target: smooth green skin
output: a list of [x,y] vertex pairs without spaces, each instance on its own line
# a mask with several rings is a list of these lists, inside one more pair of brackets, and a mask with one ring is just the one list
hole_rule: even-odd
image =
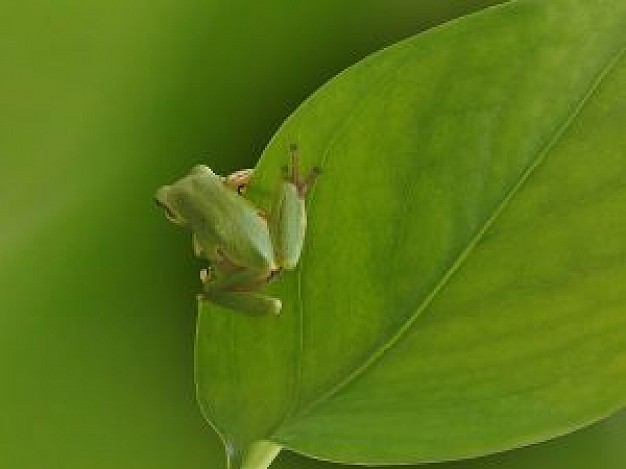
[[454,22],[384,50],[338,76],[304,103],[277,133],[262,157],[250,195],[260,202],[266,199],[286,144],[297,136],[306,164],[322,166],[325,176],[312,193],[309,208],[309,236],[299,269],[271,287],[285,302],[281,318],[271,322],[224,314],[201,304],[197,329],[196,378],[202,410],[226,443],[233,468],[262,468],[245,450],[257,441],[269,441],[268,454],[280,446],[318,458],[349,463],[397,464],[466,458],[541,441],[571,431],[614,412],[624,404],[626,392],[626,225],[623,221],[626,208],[626,63],[625,56],[626,4],[622,1],[553,0],[512,2]]
[[[240,187],[247,185],[251,174],[243,178],[241,183],[233,184],[229,179],[215,174],[208,166],[197,165],[189,175],[171,184],[160,187],[155,194],[155,202],[164,209],[166,216],[171,222],[191,229],[195,255],[209,261],[210,271],[204,270],[202,299],[236,310],[253,314],[279,314],[282,304],[280,300],[256,292],[283,269],[293,270],[299,260],[304,240],[306,225],[304,194],[298,187],[298,176],[281,184],[273,213],[268,213],[269,220],[260,214],[260,209],[252,204],[239,194]],[[300,170],[294,166],[294,175]]]
[[[368,53],[443,20],[485,5],[488,1],[323,0],[295,5],[292,0],[265,2],[226,0],[175,2],[169,0],[88,2],[57,0],[53,2],[5,2],[0,17],[0,100],[0,164],[3,219],[0,231],[0,376],[0,467],[20,469],[188,469],[225,468],[223,451],[216,435],[201,421],[193,395],[192,354],[198,265],[194,265],[187,239],[175,230],[167,230],[159,213],[148,202],[155,188],[173,174],[181,174],[200,161],[211,161],[220,173],[251,166],[280,121],[321,83]],[[626,458],[626,416],[623,412],[602,423],[554,441],[477,460],[438,465],[435,469],[623,469]],[[282,451],[272,469],[334,469],[342,467]],[[266,47],[257,47],[261,36]]]

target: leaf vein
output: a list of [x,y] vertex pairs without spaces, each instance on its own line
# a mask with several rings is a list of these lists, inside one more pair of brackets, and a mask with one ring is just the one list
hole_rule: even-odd
[[398,330],[398,331],[373,352],[367,359],[328,391],[310,403],[296,415],[293,416],[294,420],[305,416],[318,406],[340,392],[362,375],[384,356],[386,352],[395,346],[421,315],[430,305],[439,293],[462,266],[486,233],[496,221],[526,182],[547,158],[550,153],[580,114],[589,100],[599,88],[605,77],[609,75],[626,51],[626,47],[622,47],[607,63],[598,73],[582,97],[573,108],[562,124],[558,127],[553,136],[539,152],[535,158],[501,200],[490,217],[487,219],[433,289],[425,298],[416,310]]

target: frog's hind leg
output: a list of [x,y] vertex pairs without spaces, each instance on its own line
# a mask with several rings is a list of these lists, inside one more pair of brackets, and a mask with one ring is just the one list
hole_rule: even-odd
[[209,292],[232,291],[250,291],[261,287],[267,284],[271,275],[267,274],[262,274],[239,268],[235,268],[235,270],[229,270],[223,269],[227,264],[220,264],[220,268],[214,268],[204,269],[199,273],[203,284],[203,292]]
[[255,290],[269,281],[267,277],[248,271],[242,271],[220,276],[213,271],[202,270],[201,279],[203,283],[203,293],[199,296],[201,300],[212,302],[218,305],[255,315],[279,314],[282,307],[281,300],[259,293]]
[[272,221],[270,228],[273,236],[275,255],[278,265],[287,270],[292,270],[296,267],[302,251],[306,229],[305,195],[312,185],[320,172],[319,168],[313,168],[309,174],[303,178],[300,172],[298,150],[295,144],[290,146],[291,155],[291,168],[283,167],[283,181],[281,189],[273,210]]
[[213,291],[199,295],[199,300],[209,302],[237,311],[257,316],[278,315],[282,307],[282,303],[280,299],[270,297],[256,292]]

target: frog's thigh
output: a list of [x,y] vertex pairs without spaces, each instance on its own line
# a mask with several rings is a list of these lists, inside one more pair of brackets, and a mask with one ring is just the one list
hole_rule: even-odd
[[284,182],[281,189],[281,194],[273,215],[273,219],[274,223],[273,227],[275,243],[275,252],[279,265],[285,269],[290,270],[294,269],[298,262],[302,250],[306,228],[306,222],[305,201],[298,193],[297,187],[293,184],[289,182]]
[[215,276],[208,278],[204,283],[204,292],[215,292],[239,290],[238,291],[255,289],[266,284],[269,274],[252,271],[246,269],[233,272],[225,270],[218,270]]
[[202,300],[210,302],[236,311],[254,315],[278,315],[282,307],[282,303],[279,299],[270,297],[256,292],[236,292],[212,291],[201,295]]

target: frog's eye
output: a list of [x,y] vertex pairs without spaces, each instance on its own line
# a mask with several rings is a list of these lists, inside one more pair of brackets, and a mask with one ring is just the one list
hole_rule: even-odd
[[223,179],[224,184],[228,187],[236,191],[240,195],[244,194],[249,183],[252,177],[254,170],[250,169],[243,169],[245,170],[240,170],[233,173],[224,178]]

